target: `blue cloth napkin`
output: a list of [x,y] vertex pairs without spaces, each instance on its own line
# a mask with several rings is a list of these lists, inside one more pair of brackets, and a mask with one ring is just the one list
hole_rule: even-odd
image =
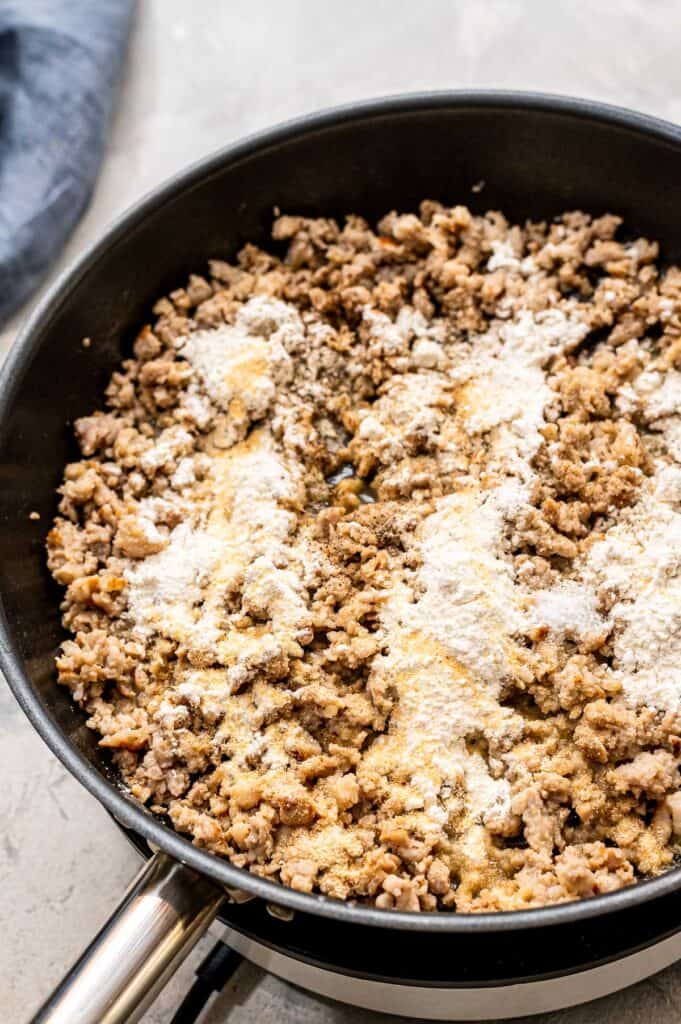
[[0,325],[33,290],[65,242],[88,202],[100,164],[134,11],[135,0],[0,0]]

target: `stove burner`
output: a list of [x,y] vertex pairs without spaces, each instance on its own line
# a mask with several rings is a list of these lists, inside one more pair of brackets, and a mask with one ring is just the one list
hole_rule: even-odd
[[196,970],[196,979],[169,1024],[195,1024],[212,995],[221,992],[243,961],[243,957],[223,941],[218,941]]

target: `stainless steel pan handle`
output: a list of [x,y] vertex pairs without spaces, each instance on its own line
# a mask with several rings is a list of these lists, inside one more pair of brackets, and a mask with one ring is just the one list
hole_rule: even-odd
[[227,894],[205,878],[162,853],[156,853],[135,879],[119,906],[54,992],[32,1019],[34,1024],[135,1024],[213,920]]

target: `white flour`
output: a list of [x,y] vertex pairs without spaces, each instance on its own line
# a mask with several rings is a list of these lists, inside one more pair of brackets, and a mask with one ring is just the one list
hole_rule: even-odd
[[[657,479],[652,479],[638,504],[623,512],[619,522],[608,530],[605,539],[592,547],[585,569],[585,575],[594,588],[602,588],[616,599],[609,616],[614,632],[614,666],[621,681],[625,700],[634,705],[647,705],[676,712],[681,709],[681,514],[656,492]],[[663,486],[670,481],[668,472],[662,468],[659,472]]]
[[598,610],[597,596],[591,588],[572,580],[566,580],[549,589],[537,592],[530,597],[529,621],[536,626],[545,627],[556,633],[568,634],[580,639],[584,637],[598,638],[607,633],[607,624]]
[[516,256],[512,245],[508,240],[495,240],[491,241],[492,253],[487,263],[487,271],[494,271],[502,269],[518,272],[527,277],[537,270],[536,262],[532,256],[527,256],[521,259]]
[[544,368],[552,356],[575,347],[588,331],[586,325],[552,308],[541,313],[522,312],[514,321],[495,323],[486,334],[474,340],[470,356],[457,364],[452,376],[464,385],[459,401],[463,414],[463,428],[471,435],[490,434],[489,441],[492,446],[491,466],[527,481],[533,477],[530,461],[542,443],[540,428],[545,424],[545,410],[556,398],[547,382]]
[[[282,499],[295,500],[298,483],[275,450],[271,437],[265,431],[255,431],[248,439],[214,458],[206,519],[198,504],[192,522],[184,521],[170,533],[168,545],[162,552],[133,564],[126,572],[129,612],[140,635],[148,635],[154,629],[179,642],[199,656],[209,651],[211,659],[227,667],[232,686],[243,680],[242,665],[259,660],[260,664],[290,648],[299,633],[309,627],[309,615],[295,576],[284,568],[292,554],[283,544],[295,521],[295,516],[280,505]],[[269,637],[231,627],[224,614],[225,596],[243,584],[246,604],[273,616],[273,635]]]
[[201,600],[203,587],[219,556],[220,548],[218,540],[184,522],[177,526],[171,533],[168,545],[159,553],[143,559],[127,571],[129,612],[139,633],[146,635],[156,628],[173,637],[184,635],[194,627],[193,607]]
[[510,813],[510,789],[506,780],[493,778],[482,755],[468,752],[465,740],[482,736],[497,743],[519,733],[519,721],[511,710],[500,707],[498,700],[501,681],[511,673],[515,647],[512,637],[523,625],[509,563],[498,553],[504,515],[494,492],[469,491],[439,500],[437,511],[423,522],[418,537],[423,563],[416,577],[421,593],[416,598],[409,588],[401,585],[390,594],[381,619],[389,654],[376,660],[374,671],[389,678],[398,691],[398,702],[391,719],[390,733],[375,742],[366,761],[392,773],[408,772],[409,808],[420,809],[434,825],[441,826],[458,805],[457,791],[465,790],[468,816],[481,817],[490,825],[504,823]]
[[291,306],[277,300],[258,297],[252,299],[240,309],[234,325],[224,324],[210,330],[198,331],[177,342],[180,353],[192,363],[208,395],[223,411],[230,411],[235,401],[241,402],[250,419],[261,419],[267,412],[275,396],[276,385],[288,383],[292,376],[292,363],[284,346],[295,334],[303,335],[303,326],[297,311]]
[[678,507],[681,497],[681,425],[674,415],[681,411],[681,373],[672,369],[663,374],[651,368],[641,373],[627,394],[636,401],[639,414],[650,423],[652,431],[659,431],[670,458],[676,462],[658,458],[652,478],[646,481],[639,501],[621,514],[617,523],[608,530],[604,540],[591,549],[584,573],[594,587],[604,589],[615,601],[610,613],[613,630],[614,667],[621,681],[624,699],[632,705],[647,705],[676,713],[681,712],[681,512]]
[[447,653],[461,663],[475,677],[493,688],[509,671],[509,638],[522,628],[511,564],[500,551],[504,516],[496,500],[495,492],[470,491],[451,495],[438,503],[438,510],[424,522],[420,537],[420,546],[423,562],[418,578],[425,591],[415,607],[413,621],[445,646]]
[[384,463],[396,462],[408,454],[410,439],[419,434],[431,437],[438,431],[440,416],[436,405],[444,396],[445,390],[442,375],[428,370],[417,373],[408,373],[397,376],[390,381],[382,397],[366,410],[362,410],[359,415],[358,437],[372,443]]
[[363,319],[368,329],[370,337],[375,343],[376,352],[384,355],[393,356],[404,354],[408,351],[411,341],[416,348],[419,342],[428,341],[434,345],[442,342],[446,333],[446,325],[440,320],[427,321],[419,311],[409,306],[404,306],[400,310],[395,321],[391,320],[387,315],[370,307],[365,307],[363,311]]
[[669,421],[665,418],[677,415],[681,410],[681,373],[674,369],[662,371],[649,367],[641,372],[632,383],[626,383],[621,387],[616,400],[617,407],[623,412],[630,413],[635,412],[648,422],[662,421],[661,430]]
[[519,270],[520,265],[520,261],[515,254],[512,244],[507,240],[495,240],[491,241],[492,254],[489,258],[487,264],[487,270],[492,272],[501,269]]
[[171,462],[176,461],[178,457],[189,451],[192,445],[192,437],[185,429],[179,426],[173,426],[162,431],[152,446],[142,456],[140,461],[143,469],[150,472],[163,468]]

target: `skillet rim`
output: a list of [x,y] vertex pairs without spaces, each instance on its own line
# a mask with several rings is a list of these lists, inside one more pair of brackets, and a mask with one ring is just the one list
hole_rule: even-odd
[[[681,867],[673,868],[656,878],[643,880],[614,893],[528,910],[462,914],[443,912],[413,913],[372,908],[315,894],[303,894],[276,882],[264,880],[196,846],[150,813],[91,765],[50,718],[28,676],[9,625],[0,594],[0,667],[17,701],[39,735],[67,769],[116,820],[180,862],[217,882],[220,886],[245,891],[268,902],[315,916],[354,924],[412,932],[471,934],[512,932],[528,928],[577,924],[605,914],[626,910],[681,889]],[[0,369],[0,434],[2,438],[13,402],[39,345],[39,336],[94,263],[106,258],[107,250],[148,215],[224,166],[292,139],[335,126],[393,114],[454,108],[496,109],[553,114],[621,127],[676,148],[681,148],[681,128],[662,119],[598,101],[532,91],[483,89],[479,90],[442,90],[398,94],[337,106],[287,120],[221,148],[171,176],[107,224],[95,240],[63,270],[22,325]]]

